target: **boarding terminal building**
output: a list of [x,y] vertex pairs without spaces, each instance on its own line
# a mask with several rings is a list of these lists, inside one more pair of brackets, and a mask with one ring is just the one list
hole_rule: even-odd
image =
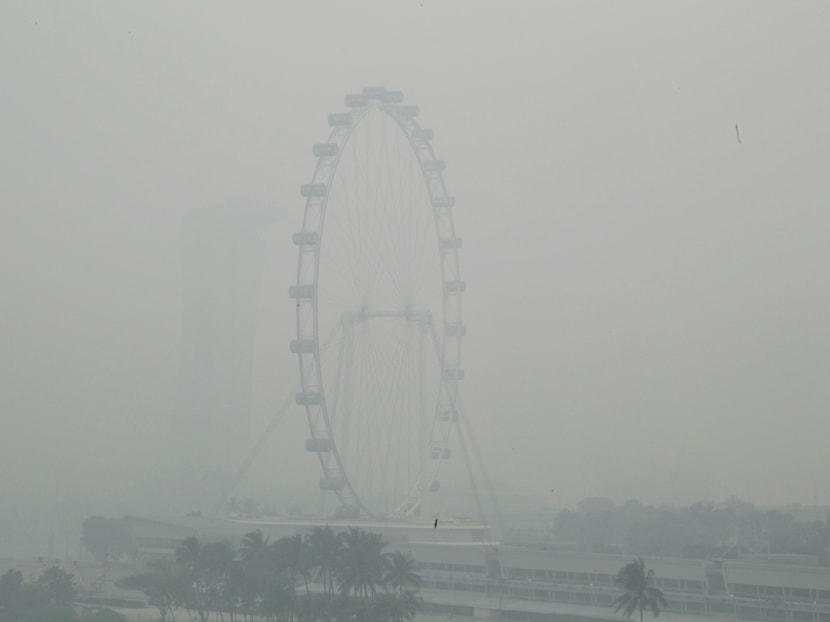
[[[148,557],[172,555],[181,540],[192,535],[206,541],[227,540],[238,542],[245,533],[258,529],[272,539],[302,533],[327,524],[337,532],[353,526],[380,533],[389,544],[388,549],[409,552],[416,560],[423,582],[421,594],[428,609],[452,615],[557,622],[587,622],[591,620],[620,620],[610,606],[620,592],[613,582],[619,569],[631,560],[631,556],[558,551],[537,547],[504,545],[488,540],[487,526],[462,523],[445,523],[435,530],[432,524],[417,525],[388,522],[347,523],[304,520],[217,520],[202,518],[162,519],[127,517],[128,530],[141,554]],[[691,622],[705,618],[792,622],[830,622],[830,570],[804,559],[790,559],[790,563],[754,562],[733,560],[711,561],[676,558],[647,558],[647,566],[655,572],[656,586],[663,590],[668,605],[661,619]]]

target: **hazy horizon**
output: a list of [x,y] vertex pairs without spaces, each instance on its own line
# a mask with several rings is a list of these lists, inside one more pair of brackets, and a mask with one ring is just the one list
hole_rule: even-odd
[[[180,390],[183,338],[181,235],[184,219],[198,210],[245,200],[278,211],[279,217],[260,229],[261,275],[252,331],[250,417],[252,443],[297,381],[297,360],[288,350],[296,320],[287,287],[296,280],[297,251],[290,237],[300,229],[304,203],[299,188],[310,181],[315,161],[310,149],[328,136],[327,114],[344,111],[343,96],[371,85],[402,90],[407,104],[419,105],[421,126],[433,129],[435,154],[445,160],[465,282],[462,396],[497,490],[525,493],[559,508],[591,496],[682,504],[737,496],[760,505],[830,503],[826,415],[830,401],[830,291],[825,284],[830,216],[828,209],[830,8],[824,3],[494,2],[360,2],[207,4],[13,3],[0,7],[1,165],[0,287],[0,492],[59,499],[70,491],[88,494],[93,512],[139,489],[159,463]],[[241,486],[239,495],[304,501],[308,510],[317,508],[319,466],[304,445],[309,430],[297,407],[288,414]],[[456,469],[447,485],[464,486],[464,469]]]

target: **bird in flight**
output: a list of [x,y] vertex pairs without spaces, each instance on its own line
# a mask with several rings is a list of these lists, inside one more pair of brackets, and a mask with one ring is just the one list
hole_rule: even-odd
[[437,528],[438,524],[438,519],[436,518],[434,522],[434,528]]
[[739,144],[743,144],[742,143],[740,136],[739,129],[737,124],[735,124],[736,137]]

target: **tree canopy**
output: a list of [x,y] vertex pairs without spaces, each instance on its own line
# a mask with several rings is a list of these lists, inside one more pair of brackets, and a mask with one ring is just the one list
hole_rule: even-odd
[[[296,535],[270,542],[259,530],[247,533],[236,549],[229,542],[205,542],[193,537],[183,540],[177,550],[175,560],[154,560],[145,571],[122,580],[122,586],[142,590],[157,609],[163,622],[170,619],[177,608],[185,608],[190,619],[206,622],[210,619],[245,622],[258,616],[272,622],[362,619],[372,622],[399,622],[412,619],[422,603],[414,589],[421,585],[414,560],[408,554],[383,552],[386,544],[379,535],[354,528],[343,534],[336,534],[328,527],[319,527],[306,536]],[[323,588],[312,589],[313,583]]]
[[123,519],[111,518],[106,518],[98,516],[92,516],[84,520],[82,527],[82,541],[87,550],[91,552],[98,562],[104,563],[125,555],[134,555],[135,550]]
[[0,577],[0,621],[35,620],[39,622],[75,622],[79,618],[71,605],[77,593],[72,575],[55,566],[47,569],[35,580],[24,581],[21,571],[11,569]]
[[626,618],[630,618],[635,611],[639,612],[640,622],[643,622],[643,613],[646,609],[650,610],[655,618],[659,616],[660,610],[667,606],[662,591],[654,586],[654,574],[652,569],[646,569],[644,559],[638,558],[622,567],[617,574],[616,583],[623,593],[612,603],[615,613],[621,613]]
[[624,552],[640,556],[681,557],[699,559],[785,554],[794,555],[813,555],[822,565],[830,565],[830,521],[799,520],[784,510],[761,510],[734,497],[720,504],[698,502],[686,507],[642,505],[634,499],[617,506],[612,502],[600,503],[595,500],[585,500],[574,510],[562,510],[554,520],[553,534],[557,540],[578,544],[582,549],[598,552]]

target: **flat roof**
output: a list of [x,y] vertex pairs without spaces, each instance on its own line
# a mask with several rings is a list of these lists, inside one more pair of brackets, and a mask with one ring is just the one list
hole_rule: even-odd
[[[365,521],[359,520],[337,519],[332,520],[320,519],[244,519],[230,518],[226,521],[238,524],[256,526],[293,527],[304,527],[327,526],[334,528],[360,527],[366,529],[435,530],[433,519],[423,522],[380,521],[374,520]],[[478,523],[468,523],[443,520],[439,522],[439,529],[464,530],[478,530],[489,529],[489,526]]]

